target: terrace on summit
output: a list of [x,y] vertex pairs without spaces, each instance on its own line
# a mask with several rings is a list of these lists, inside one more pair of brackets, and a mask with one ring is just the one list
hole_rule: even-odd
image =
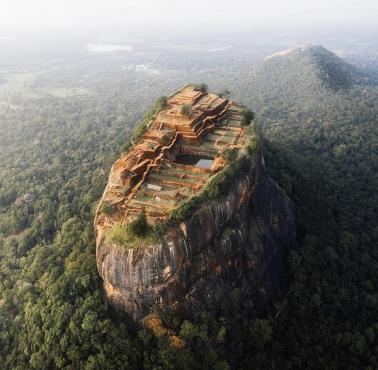
[[226,149],[241,150],[251,136],[243,125],[242,108],[237,106],[234,102],[220,97],[212,93],[200,91],[191,85],[184,88],[167,98],[167,104],[148,125],[146,132],[130,150],[114,163],[109,177],[109,181],[101,202],[111,207],[112,212],[99,211],[96,220],[97,226],[108,228],[129,223],[138,217],[143,212],[151,225],[168,218],[170,212],[202,189],[211,177],[228,163],[221,155]]

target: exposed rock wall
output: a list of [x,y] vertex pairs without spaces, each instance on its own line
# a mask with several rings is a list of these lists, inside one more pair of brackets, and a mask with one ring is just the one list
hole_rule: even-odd
[[106,245],[104,236],[100,233],[97,237],[97,268],[104,281],[104,288],[111,303],[118,308],[127,312],[137,321],[147,315],[155,302],[170,303],[181,297],[185,296],[195,304],[215,305],[221,299],[225,291],[238,287],[242,294],[256,297],[256,306],[263,305],[273,292],[284,284],[284,259],[288,248],[295,238],[295,222],[293,205],[282,190],[267,176],[261,155],[256,165],[251,167],[244,177],[235,181],[225,198],[210,202],[198,210],[189,221],[170,228],[163,243],[139,250],[128,249],[115,245]]

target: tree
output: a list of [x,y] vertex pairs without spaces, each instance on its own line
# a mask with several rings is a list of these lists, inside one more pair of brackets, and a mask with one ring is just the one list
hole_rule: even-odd
[[255,116],[254,112],[249,109],[245,107],[243,107],[241,113],[243,118],[242,119],[242,124],[244,125],[248,125],[254,120]]
[[101,206],[101,212],[105,213],[106,215],[110,215],[114,214],[115,210],[115,209],[114,205],[109,202],[105,201],[104,201]]
[[190,104],[183,104],[180,109],[180,114],[190,117],[192,114],[192,105]]
[[216,95],[220,96],[222,98],[229,99],[231,94],[231,92],[227,89],[225,89],[223,90]]
[[138,236],[145,236],[148,230],[148,226],[146,217],[144,213],[141,213],[136,220],[135,220],[128,225],[129,231],[134,234]]
[[199,83],[201,84],[195,84],[194,86],[194,90],[199,91],[206,93],[208,90],[208,85],[204,83]]

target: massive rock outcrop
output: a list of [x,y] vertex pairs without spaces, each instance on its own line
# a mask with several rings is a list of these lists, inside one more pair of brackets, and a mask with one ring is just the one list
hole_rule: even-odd
[[109,300],[116,307],[129,313],[136,321],[148,314],[155,303],[171,303],[183,297],[193,304],[216,305],[224,296],[225,292],[238,287],[242,295],[252,297],[256,307],[263,306],[275,290],[283,286],[285,279],[284,259],[287,251],[295,236],[295,222],[293,205],[286,195],[269,177],[266,172],[261,150],[249,168],[230,185],[226,196],[219,199],[206,202],[185,222],[169,227],[164,240],[159,244],[136,249],[106,243],[104,234],[100,231],[97,236],[97,268],[104,282],[104,287]]

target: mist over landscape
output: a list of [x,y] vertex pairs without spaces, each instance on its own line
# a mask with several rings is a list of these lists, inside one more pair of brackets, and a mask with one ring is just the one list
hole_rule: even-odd
[[213,1],[184,3],[171,0],[47,1],[4,0],[0,5],[0,369],[378,369],[378,2],[371,0],[270,1]]

